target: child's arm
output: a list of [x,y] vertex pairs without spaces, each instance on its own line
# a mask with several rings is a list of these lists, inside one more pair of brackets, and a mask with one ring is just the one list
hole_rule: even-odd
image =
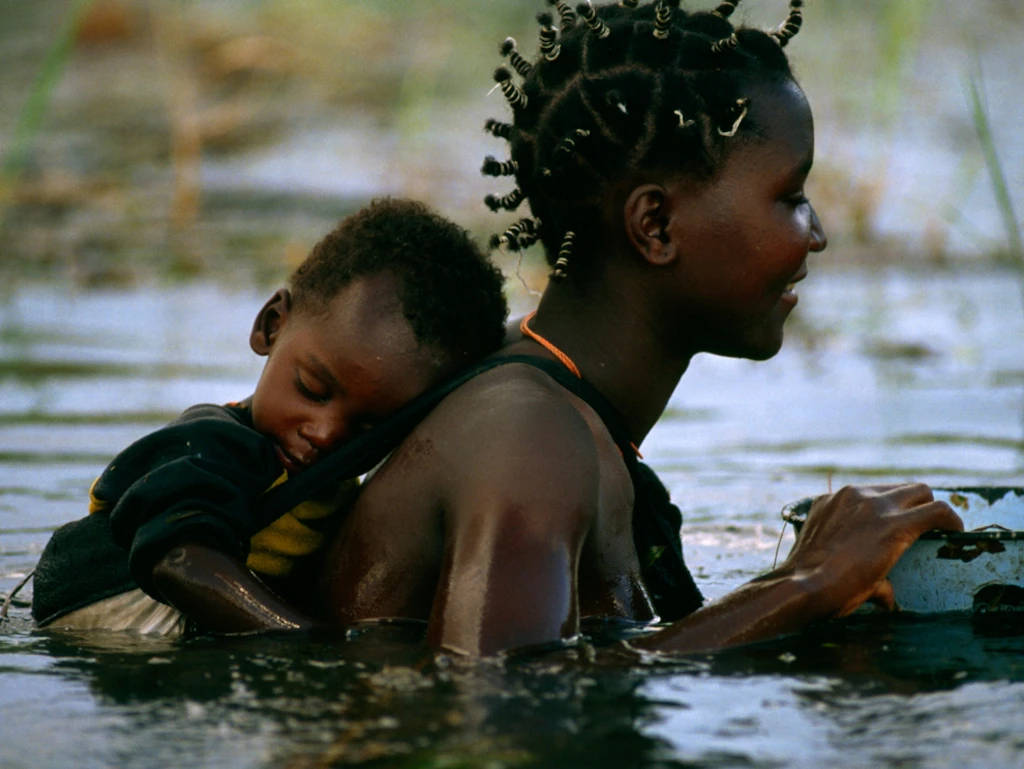
[[[256,501],[282,471],[267,439],[243,422],[236,409],[213,406],[192,407],[170,425],[143,438],[121,453],[104,472],[94,489],[99,510],[108,518],[112,539],[127,551],[130,571],[137,584],[154,598],[170,603],[206,629],[240,632],[267,627],[292,628],[306,620],[303,614],[287,610],[284,603],[244,567],[250,538],[263,525],[252,517]],[[208,565],[215,570],[206,576],[198,572]],[[272,617],[288,619],[281,625]],[[248,600],[251,611],[242,611]]]
[[187,615],[201,630],[224,633],[241,633],[272,630],[309,630],[317,624],[312,619],[286,603],[255,577],[241,561],[217,549],[196,542],[176,545],[154,565],[151,582],[165,601]]

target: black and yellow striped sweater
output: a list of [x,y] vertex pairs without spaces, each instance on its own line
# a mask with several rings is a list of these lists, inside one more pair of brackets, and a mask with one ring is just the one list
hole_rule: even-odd
[[266,526],[254,513],[263,494],[287,479],[267,437],[253,429],[248,403],[221,406],[204,404],[191,407],[169,425],[133,443],[109,464],[90,489],[89,516],[58,528],[42,554],[34,579],[33,616],[40,625],[107,597],[138,587],[160,600],[150,581],[154,565],[176,544],[190,542],[205,544],[245,561],[248,568],[272,584],[284,582],[320,551],[355,494],[359,482],[353,479],[330,485],[326,492],[301,502]]

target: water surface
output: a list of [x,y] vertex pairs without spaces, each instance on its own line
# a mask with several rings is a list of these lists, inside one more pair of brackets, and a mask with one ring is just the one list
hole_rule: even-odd
[[[340,638],[275,637],[167,642],[120,635],[83,637],[34,631],[25,606],[15,605],[0,632],[0,763],[1,767],[303,767],[362,765],[398,767],[759,767],[1004,767],[1024,763],[1024,626],[1011,618],[862,616],[813,628],[804,635],[713,655],[674,660],[632,656],[605,629],[575,646],[477,663],[431,655],[419,644],[419,626],[365,627]],[[792,539],[778,516],[783,503],[845,483],[921,479],[937,485],[1024,485],[1024,322],[1019,275],[1009,270],[939,271],[821,265],[805,281],[783,353],[765,364],[699,357],[677,390],[666,416],[641,447],[683,510],[686,555],[703,590],[713,598],[771,566],[777,546],[784,554]],[[7,593],[32,566],[55,525],[84,515],[87,486],[115,452],[196,401],[228,401],[250,393],[261,364],[247,349],[248,324],[264,298],[260,292],[199,284],[114,291],[77,291],[51,286],[21,288],[0,300],[0,592]]]

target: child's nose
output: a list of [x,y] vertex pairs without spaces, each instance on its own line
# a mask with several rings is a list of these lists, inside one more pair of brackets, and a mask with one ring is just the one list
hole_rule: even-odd
[[300,431],[300,435],[319,451],[323,451],[332,447],[337,443],[347,437],[348,429],[346,420],[342,418],[320,420],[308,423]]

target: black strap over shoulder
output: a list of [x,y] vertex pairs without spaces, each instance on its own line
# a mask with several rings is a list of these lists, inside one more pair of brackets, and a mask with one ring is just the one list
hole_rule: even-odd
[[600,417],[620,450],[634,486],[633,534],[644,581],[658,614],[665,620],[675,620],[702,606],[703,599],[684,562],[680,532],[682,520],[679,510],[670,502],[668,493],[652,470],[638,461],[621,415],[596,388],[576,376],[556,361],[535,356],[512,355],[487,359],[440,386],[416,398],[375,429],[337,448],[302,473],[265,493],[258,503],[255,531],[268,525],[293,507],[341,478],[357,477],[369,471],[395,449],[420,421],[449,394],[469,380],[500,365],[522,363],[540,369],[566,389],[588,403]]
[[[575,377],[557,362],[535,356],[514,355],[487,359],[465,370],[452,379],[419,396],[372,430],[336,448],[301,473],[265,493],[258,502],[255,531],[265,527],[295,506],[343,478],[357,477],[371,470],[402,442],[405,437],[448,395],[463,384],[488,370],[510,363],[524,363],[540,368],[573,392],[573,385],[581,385],[603,402],[608,413],[607,417],[595,406],[596,410],[611,430],[613,426],[606,420],[613,420],[621,426],[621,420],[611,407],[595,389]],[[626,435],[620,427],[616,427],[621,434]]]

